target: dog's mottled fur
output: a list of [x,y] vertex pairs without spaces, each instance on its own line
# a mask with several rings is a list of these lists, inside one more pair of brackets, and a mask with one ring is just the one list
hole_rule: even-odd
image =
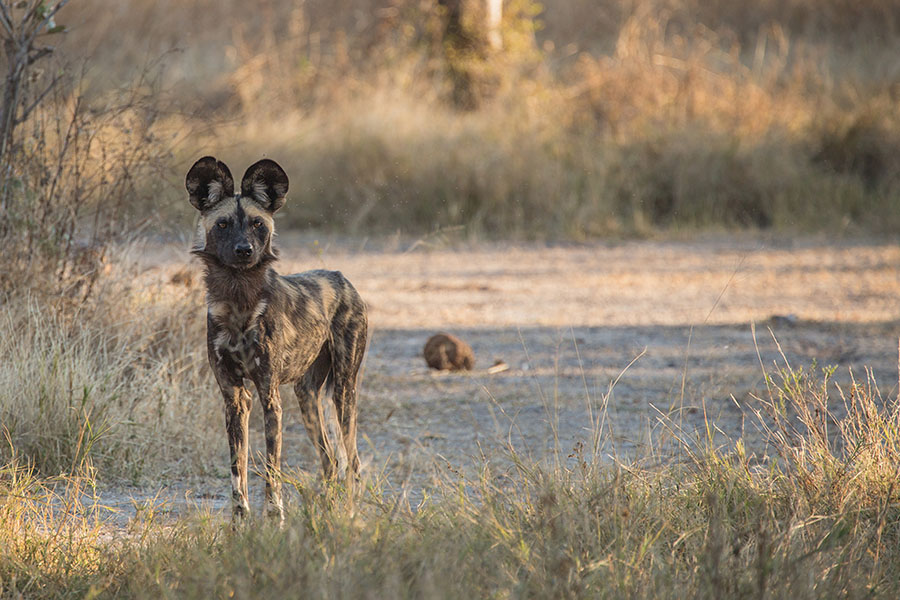
[[226,426],[231,455],[232,519],[248,516],[248,420],[252,401],[247,381],[254,382],[265,414],[266,460],[266,504],[269,515],[284,519],[279,476],[282,440],[282,411],[278,385],[291,383],[298,398],[306,430],[319,451],[326,479],[336,475],[338,459],[326,433],[322,402],[324,388],[330,387],[347,462],[347,478],[351,483],[358,477],[360,466],[357,450],[357,377],[366,347],[367,319],[365,303],[341,272],[318,270],[282,277],[270,266],[277,258],[271,241],[274,232],[273,213],[283,205],[288,188],[288,177],[276,162],[264,159],[248,168],[242,180],[240,193],[234,194],[234,183],[227,166],[211,156],[198,159],[185,178],[190,201],[201,213],[197,242],[192,252],[201,258],[206,266],[208,349],[209,361],[225,401]]

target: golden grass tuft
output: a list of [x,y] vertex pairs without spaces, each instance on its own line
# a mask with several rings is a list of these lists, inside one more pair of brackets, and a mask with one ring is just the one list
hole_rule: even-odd
[[9,296],[0,309],[0,346],[6,359],[0,363],[0,420],[11,444],[0,448],[0,456],[9,461],[14,456],[41,474],[52,475],[79,472],[85,468],[96,468],[107,478],[141,480],[145,475],[203,470],[213,451],[204,452],[200,441],[208,430],[219,423],[218,405],[213,401],[202,340],[205,323],[200,285],[186,286],[156,272],[137,277],[137,267],[124,258],[109,264],[110,272],[105,274],[89,300],[73,306],[68,298],[29,295]]
[[[651,461],[610,462],[583,444],[558,461],[536,463],[509,447],[504,461],[491,460],[465,473],[453,470],[413,506],[403,489],[389,489],[383,474],[370,481],[355,502],[349,503],[339,488],[320,489],[310,476],[285,473],[285,483],[299,492],[283,530],[260,520],[232,532],[223,517],[201,513],[173,524],[147,523],[125,536],[105,539],[93,515],[71,510],[50,517],[49,506],[65,506],[72,492],[54,492],[56,500],[47,502],[49,485],[78,489],[78,479],[39,480],[13,463],[0,471],[0,540],[10,540],[0,553],[0,571],[5,593],[60,597],[89,590],[98,597],[268,597],[302,592],[307,597],[591,597],[600,596],[657,597],[895,597],[899,584],[896,471],[900,466],[897,403],[883,405],[873,381],[855,382],[845,396],[847,415],[830,412],[824,395],[833,389],[829,371],[784,372],[782,381],[771,386],[770,455],[753,457],[739,439],[731,452],[697,440],[687,441],[674,456],[655,450]],[[829,420],[834,428],[826,434],[822,428]]]

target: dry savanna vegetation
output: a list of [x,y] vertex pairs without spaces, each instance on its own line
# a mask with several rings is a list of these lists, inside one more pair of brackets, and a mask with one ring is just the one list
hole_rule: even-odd
[[[750,4],[672,0],[589,2],[505,1],[502,51],[491,52],[456,41],[448,32],[441,8],[428,0],[265,1],[252,8],[240,2],[140,2],[110,10],[107,2],[85,0],[67,6],[60,17],[71,28],[65,48],[90,62],[84,83],[93,96],[140,81],[139,91],[159,90],[167,117],[152,130],[174,136],[175,187],[199,148],[216,148],[228,164],[247,164],[263,153],[280,161],[295,180],[288,224],[365,235],[398,231],[414,235],[449,226],[464,226],[470,234],[579,239],[696,227],[746,227],[863,232],[895,230],[900,127],[896,109],[900,11],[892,0],[754,2]],[[172,215],[186,213],[178,194],[168,193],[164,202]]]
[[[290,205],[278,219],[280,232],[314,231],[315,239],[340,239],[340,251],[374,245],[359,279],[396,246],[420,253],[450,245],[675,237],[724,232],[744,240],[822,232],[829,239],[890,234],[900,223],[900,111],[900,4],[887,0],[694,1],[506,0],[497,45],[483,29],[475,0],[207,1],[0,0],[0,245],[0,597],[544,597],[897,597],[900,586],[900,404],[871,370],[846,371],[840,363],[866,352],[828,349],[829,364],[800,365],[776,343],[776,362],[759,358],[759,386],[719,393],[722,404],[750,402],[756,437],[726,436],[688,375],[694,332],[742,284],[744,257],[693,318],[668,323],[665,335],[686,332],[684,356],[662,362],[677,375],[653,400],[661,403],[646,443],[620,455],[623,436],[610,425],[622,373],[642,350],[615,359],[615,370],[595,389],[590,357],[572,329],[573,359],[544,373],[509,359],[508,386],[497,390],[477,379],[492,357],[479,356],[473,380],[367,369],[361,411],[408,433],[413,405],[397,390],[414,383],[439,399],[460,380],[490,397],[485,414],[510,419],[509,435],[467,462],[428,450],[421,440],[448,438],[438,430],[399,442],[389,458],[366,467],[363,489],[351,498],[340,484],[322,484],[312,461],[281,474],[292,495],[288,521],[280,529],[260,519],[233,530],[213,503],[173,509],[155,493],[169,485],[200,498],[228,485],[222,415],[206,362],[204,297],[196,268],[163,255],[191,232],[193,213],[183,189],[184,171],[199,155],[214,154],[239,170],[262,155],[279,160],[291,177]],[[393,275],[391,295],[371,289],[375,328],[369,365],[389,364],[391,344],[423,347],[418,335],[440,318],[528,346],[531,324],[483,306],[458,311],[450,302],[482,293],[507,297],[519,288],[455,281],[400,284]],[[891,309],[868,321],[847,303],[875,298],[892,306],[892,254],[872,251],[861,262],[803,263],[795,279],[822,299],[839,286],[848,324],[831,323],[841,344],[853,326],[894,333]],[[404,327],[384,304],[404,291],[431,293],[447,304]],[[547,452],[525,450],[513,410],[524,393],[548,427]],[[590,418],[579,423],[579,440],[561,442],[560,407],[582,383]],[[664,256],[645,281],[619,271],[608,278],[623,289],[648,289],[664,278]],[[547,302],[554,324],[599,327]],[[139,489],[127,510],[109,507],[107,491]],[[330,266],[330,246],[315,241],[303,257]],[[700,427],[686,429],[677,405],[688,405]],[[534,285],[527,292],[546,299],[547,286]],[[616,340],[634,331],[617,322]],[[783,322],[798,322],[787,302]],[[781,290],[762,274],[760,288]]]

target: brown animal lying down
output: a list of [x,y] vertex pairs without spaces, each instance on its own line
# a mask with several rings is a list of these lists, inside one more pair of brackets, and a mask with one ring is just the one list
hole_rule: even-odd
[[474,366],[475,360],[473,351],[469,345],[457,337],[446,333],[440,333],[429,338],[424,347],[423,352],[427,365],[432,369],[443,370],[471,370]]

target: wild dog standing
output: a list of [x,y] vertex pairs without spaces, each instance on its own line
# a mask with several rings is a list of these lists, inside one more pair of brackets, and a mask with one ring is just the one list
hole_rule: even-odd
[[333,401],[348,462],[348,481],[359,476],[360,464],[357,451],[357,377],[364,354],[367,335],[366,305],[349,281],[340,272],[320,270],[280,277],[271,266],[277,257],[271,241],[274,231],[273,215],[284,203],[289,181],[279,164],[265,158],[248,168],[241,182],[240,193],[235,194],[233,179],[226,165],[211,156],[198,159],[185,178],[191,204],[201,212],[197,243],[193,251],[206,265],[208,348],[209,361],[225,401],[226,426],[231,456],[232,520],[248,515],[248,420],[252,402],[247,380],[254,382],[264,411],[266,446],[266,502],[268,514],[283,520],[283,507],[279,477],[282,440],[282,413],[279,384],[293,384],[307,431],[319,451],[326,479],[334,476],[337,469],[336,453],[326,434],[321,397],[327,383],[333,390]]

